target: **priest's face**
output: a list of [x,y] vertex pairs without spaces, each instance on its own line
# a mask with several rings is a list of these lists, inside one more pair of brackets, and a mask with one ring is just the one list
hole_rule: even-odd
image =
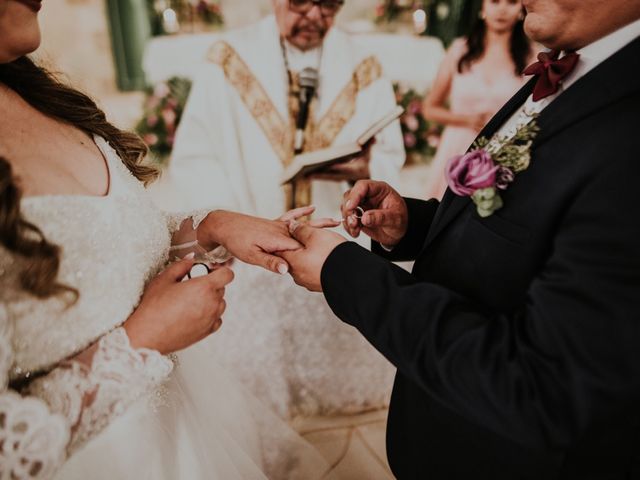
[[523,5],[527,13],[525,20],[525,31],[530,38],[551,49],[564,50],[579,49],[608,34],[640,17],[640,1],[636,0],[523,0]]
[[[321,11],[321,7],[317,4],[300,0],[272,0],[274,7],[275,14],[281,36],[285,38],[291,44],[303,51],[315,48],[320,46],[325,36],[334,23],[334,15],[323,15]],[[308,10],[304,13],[300,13],[301,10]],[[330,3],[336,3],[331,0]]]
[[0,0],[0,63],[7,63],[12,61],[37,49],[40,43],[40,32],[37,19],[37,14],[40,9],[41,4],[41,0]]

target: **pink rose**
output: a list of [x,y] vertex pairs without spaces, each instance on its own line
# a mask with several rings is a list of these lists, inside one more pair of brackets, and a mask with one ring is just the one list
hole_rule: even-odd
[[448,162],[445,173],[448,185],[454,193],[460,196],[470,196],[477,190],[494,186],[496,182],[496,173],[499,167],[495,165],[489,153],[483,149],[479,149],[460,155],[454,157]]
[[441,138],[440,135],[433,133],[435,134],[431,134],[427,135],[426,139],[429,145],[432,147],[437,149],[440,143]]
[[411,114],[416,115],[421,112],[422,106],[422,102],[419,100],[412,100],[408,106],[407,111]]
[[416,146],[417,140],[415,136],[411,133],[406,133],[404,136],[404,144],[406,148],[410,149]]
[[157,144],[159,140],[158,136],[152,133],[151,133],[144,135],[143,139],[146,144],[150,147],[151,147]]
[[417,131],[419,127],[419,122],[416,116],[414,115],[406,115],[404,118],[404,122],[408,129],[413,132]]
[[173,128],[177,117],[175,112],[173,110],[169,109],[164,109],[161,113],[161,115],[166,126],[169,129]]
[[154,91],[153,94],[155,97],[162,98],[166,96],[171,93],[170,87],[164,82],[160,82],[154,87]]
[[147,126],[150,128],[152,128],[156,126],[158,122],[158,118],[157,115],[151,114],[147,119]]

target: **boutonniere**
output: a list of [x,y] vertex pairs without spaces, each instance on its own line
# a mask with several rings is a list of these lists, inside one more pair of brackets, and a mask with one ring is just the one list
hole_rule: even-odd
[[457,195],[470,197],[476,206],[478,214],[482,217],[487,217],[503,206],[499,191],[504,190],[513,182],[516,174],[528,168],[531,156],[530,152],[532,143],[539,131],[535,118],[529,122],[518,127],[514,136],[510,138],[496,137],[492,140],[480,136],[466,154],[453,157],[447,164],[445,174],[449,188]]

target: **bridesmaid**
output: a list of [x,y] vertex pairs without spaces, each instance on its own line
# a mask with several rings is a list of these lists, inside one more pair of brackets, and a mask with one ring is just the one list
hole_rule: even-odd
[[454,155],[464,153],[487,122],[508,99],[523,85],[525,80],[521,73],[533,57],[533,49],[523,30],[524,11],[520,0],[484,0],[479,17],[468,36],[454,41],[447,53],[432,88],[422,104],[425,118],[446,125],[438,150],[432,164],[431,174],[427,191],[428,198],[441,198],[446,188],[444,169],[447,162]]

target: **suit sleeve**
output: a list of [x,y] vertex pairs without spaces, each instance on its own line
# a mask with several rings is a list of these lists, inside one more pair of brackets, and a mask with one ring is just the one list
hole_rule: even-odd
[[473,422],[521,444],[539,448],[568,448],[588,430],[637,417],[640,394],[640,365],[638,353],[640,342],[640,246],[640,226],[634,184],[636,177],[612,161],[608,169],[604,170],[575,196],[551,242],[550,252],[539,272],[530,280],[525,302],[513,312],[494,311],[442,285],[425,282],[352,243],[344,243],[334,250],[322,268],[322,286],[328,303],[339,318],[355,327],[408,378],[431,396]]

